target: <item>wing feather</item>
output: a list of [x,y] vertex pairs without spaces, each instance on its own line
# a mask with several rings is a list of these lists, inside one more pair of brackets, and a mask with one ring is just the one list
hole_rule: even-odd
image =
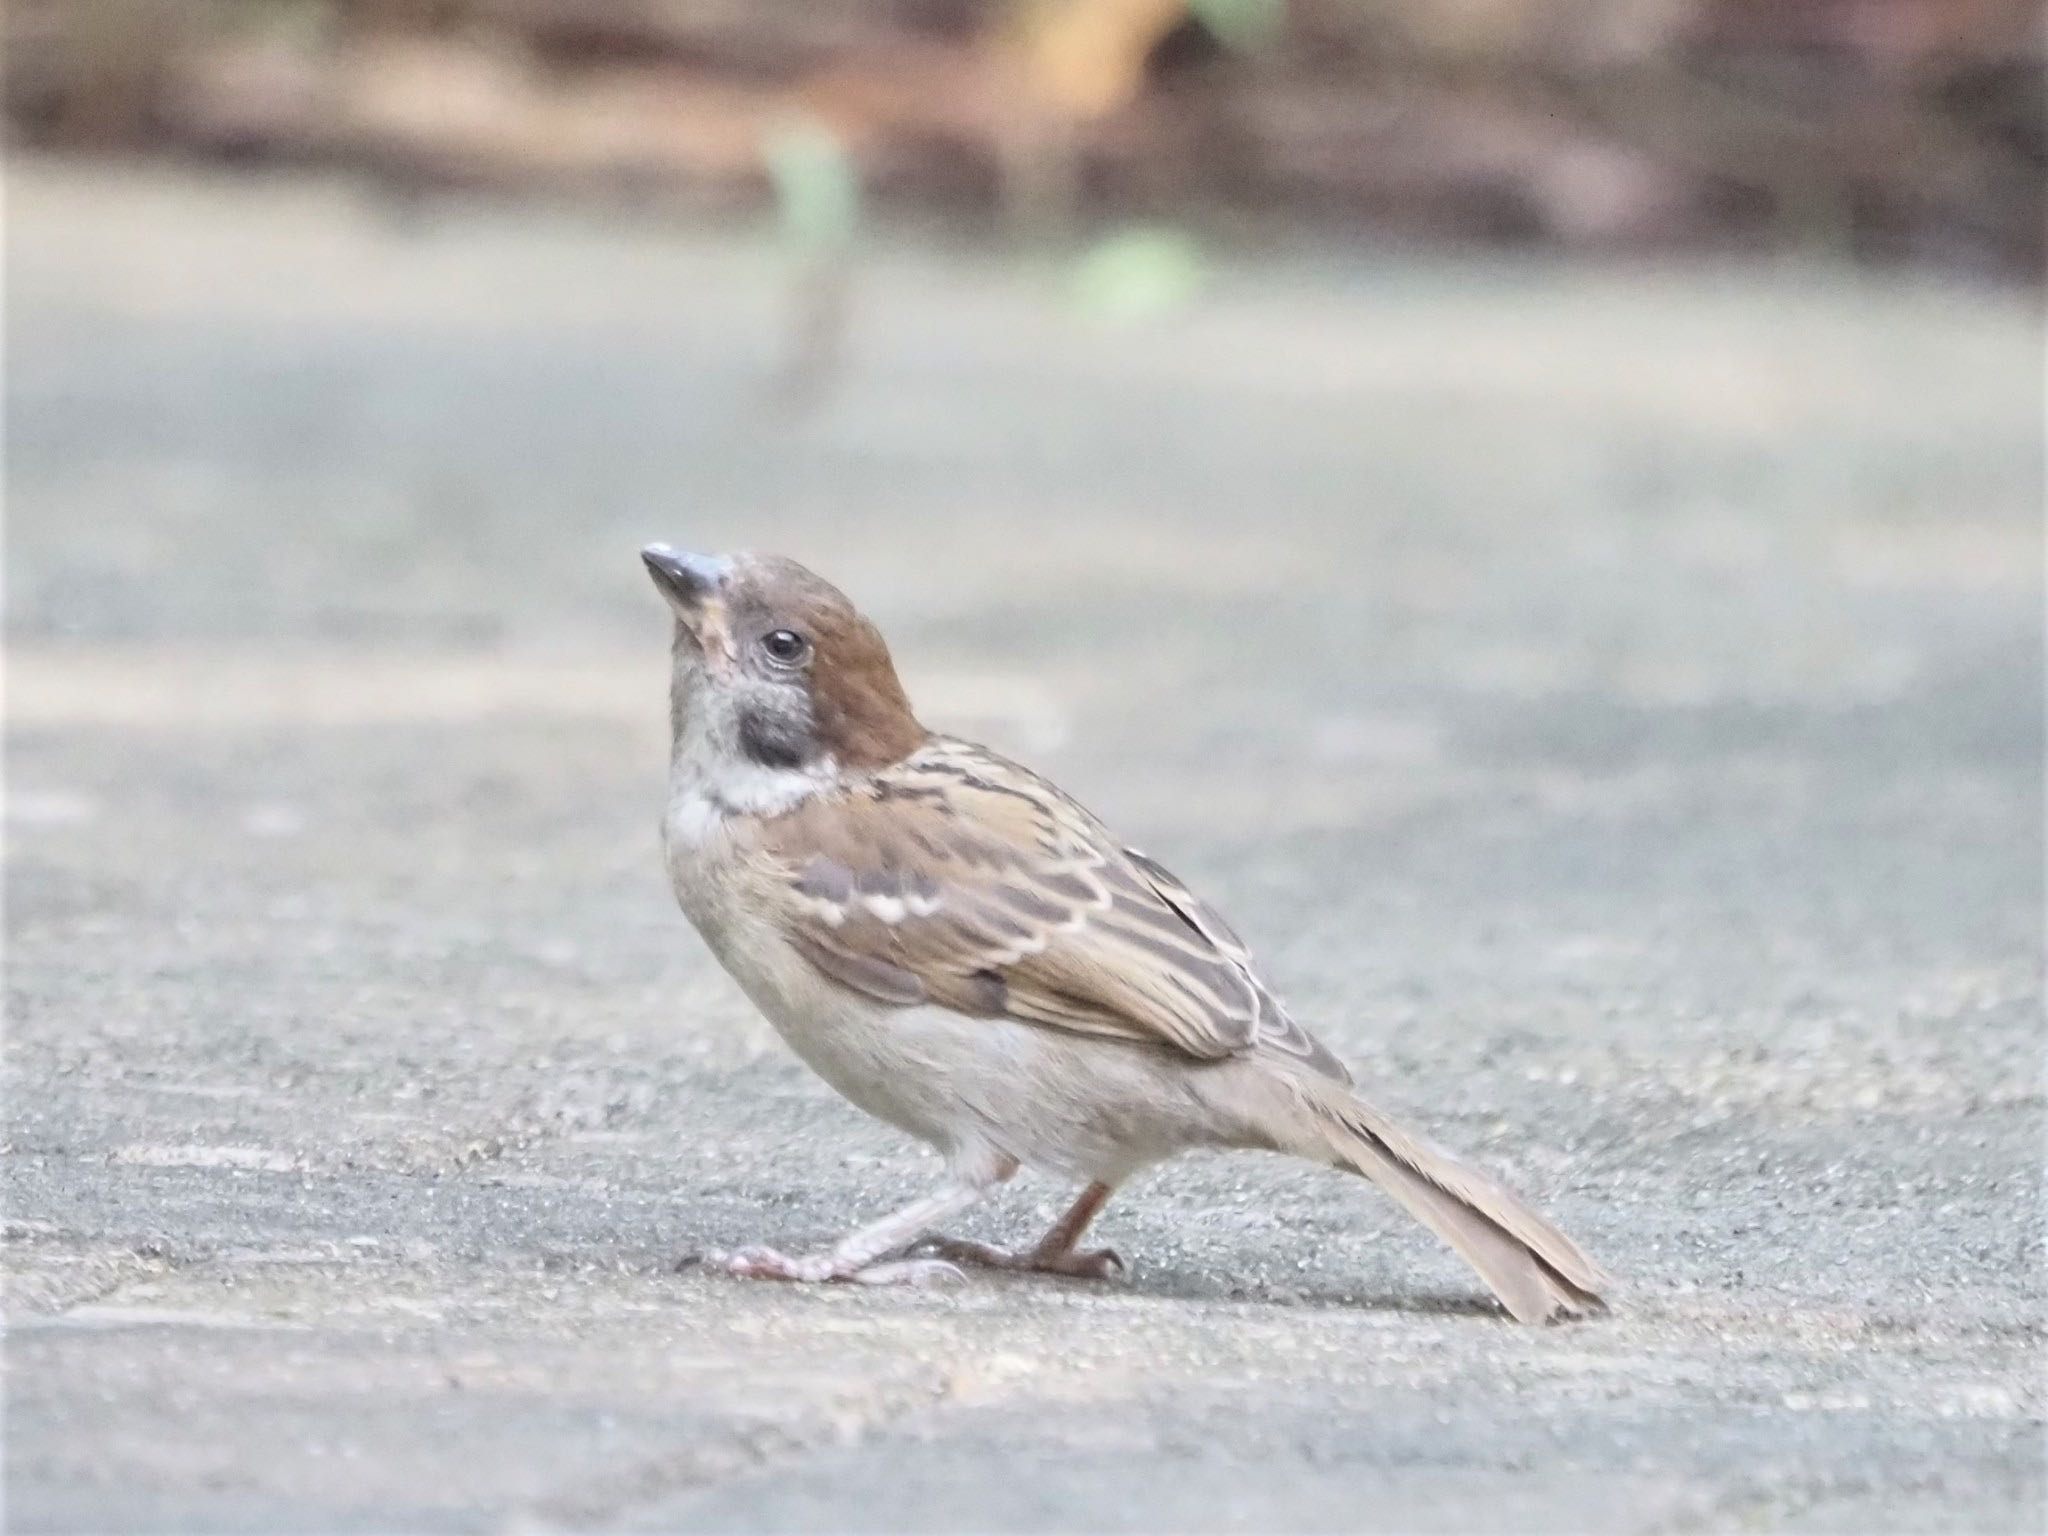
[[1010,1017],[1077,1032],[1169,1046],[1197,1059],[1218,1059],[1256,1047],[1278,1049],[1342,1079],[1342,1066],[1292,1020],[1257,976],[1244,944],[1219,916],[1148,856],[1121,847],[1096,820],[1053,786],[983,748],[941,738],[841,796],[811,801],[763,825],[763,842],[784,873],[780,916],[794,943],[826,976],[892,1007],[935,1001],[969,1014]]

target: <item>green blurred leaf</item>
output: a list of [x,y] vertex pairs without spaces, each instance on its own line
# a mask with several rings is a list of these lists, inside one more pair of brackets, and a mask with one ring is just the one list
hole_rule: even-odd
[[1079,259],[1072,276],[1072,294],[1081,308],[1097,317],[1120,323],[1139,322],[1184,307],[1196,297],[1207,280],[1207,263],[1198,244],[1184,232],[1172,228],[1139,226],[1118,232],[1102,240]]
[[1285,20],[1285,0],[1187,0],[1187,11],[1227,47],[1247,49],[1263,46],[1278,35]]
[[811,248],[843,244],[852,238],[861,216],[861,192],[857,168],[839,137],[823,124],[805,118],[772,133],[764,147],[765,160],[776,199],[783,236],[798,247]]

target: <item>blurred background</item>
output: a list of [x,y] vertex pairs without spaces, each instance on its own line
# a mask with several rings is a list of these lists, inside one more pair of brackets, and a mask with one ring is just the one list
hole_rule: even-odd
[[66,149],[167,153],[247,167],[348,166],[394,189],[457,187],[589,196],[707,214],[756,207],[774,185],[803,203],[800,126],[885,210],[941,212],[967,228],[1141,215],[1255,226],[1278,218],[1333,232],[1592,252],[1793,248],[2018,273],[2041,256],[2042,17],[2026,0],[1599,0],[1563,6],[1528,0],[248,0],[25,0],[10,9],[8,111],[19,141]]
[[[2040,1528],[2045,1503],[2041,1198],[2043,130],[2041,8],[1982,0],[15,0],[7,9],[7,1487],[11,1529],[1343,1529],[1411,1529]],[[1545,1336],[1494,1327],[1454,1259],[1347,1182],[1248,1158],[1162,1171],[1103,1217],[1137,1278],[1105,1291],[989,1279],[947,1296],[800,1295],[675,1272],[703,1246],[821,1243],[928,1182],[930,1162],[807,1077],[686,933],[658,869],[667,624],[635,555],[650,540],[787,551],[839,582],[884,627],[924,718],[1037,765],[1230,912],[1288,997],[1386,1102],[1519,1184],[1627,1281],[1612,1322]],[[1051,1218],[1070,1192],[1022,1180],[965,1232],[1007,1242]]]
[[[1819,464],[1811,369],[1923,368],[1915,315],[2007,312],[2013,361],[1972,381],[2032,401],[2026,342],[2044,262],[2044,28],[2038,6],[1994,0],[1601,0],[1567,7],[1499,0],[25,0],[8,10],[6,103],[17,178],[18,402],[62,413],[76,401],[33,386],[46,343],[81,370],[97,340],[119,352],[145,339],[62,323],[109,300],[148,324],[155,368],[109,371],[156,460],[75,452],[81,421],[17,440],[23,552],[87,535],[83,520],[33,516],[37,495],[105,502],[103,476],[143,473],[117,500],[202,523],[281,487],[323,525],[316,539],[219,538],[232,578],[191,565],[116,586],[159,530],[15,588],[17,626],[140,625],[158,610],[218,629],[226,609],[294,607],[288,626],[404,621],[489,637],[614,583],[608,527],[724,523],[736,503],[844,530],[864,505],[941,513],[945,537],[992,549],[1013,513],[1034,545],[1081,504],[1112,499],[1126,535],[1095,539],[1094,559],[1144,569],[1210,501],[1230,519],[1265,496],[1355,522],[1361,495],[1389,519],[1417,496],[1545,513],[1555,499],[1707,495],[1699,464],[1587,402],[1576,421],[1538,420],[1584,388],[1645,408],[1645,374],[1661,371],[1697,410],[1741,414],[1802,472]],[[434,571],[408,557],[508,517],[563,530],[546,572]],[[1155,378],[1157,420],[1084,399],[1136,406],[1117,373]],[[904,563],[859,535],[848,556],[890,574]],[[1514,434],[1544,449],[1509,475]]]

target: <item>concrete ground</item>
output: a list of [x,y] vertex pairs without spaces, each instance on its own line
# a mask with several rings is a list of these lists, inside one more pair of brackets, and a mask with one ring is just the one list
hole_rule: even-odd
[[[2041,332],[2022,296],[1816,267],[1597,271],[1383,253],[1244,257],[1190,311],[1130,330],[1094,325],[1038,270],[908,243],[867,258],[842,397],[802,419],[763,405],[782,317],[776,264],[746,240],[532,209],[385,209],[342,187],[91,173],[28,163],[9,186],[7,1522],[26,1531],[2039,1530],[2043,1520]],[[1135,1270],[1121,1286],[984,1278],[948,1291],[799,1290],[677,1271],[679,1255],[752,1240],[813,1244],[925,1187],[934,1161],[838,1101],[785,1053],[681,924],[658,872],[665,622],[634,555],[653,539],[795,552],[847,586],[883,622],[926,717],[1032,760],[1215,898],[1373,1093],[1519,1183],[1626,1281],[1607,1320],[1538,1332],[1505,1324],[1457,1261],[1356,1180],[1256,1157],[1185,1162],[1126,1191],[1101,1225]],[[962,1231],[1025,1235],[1071,1192],[1026,1179]]]

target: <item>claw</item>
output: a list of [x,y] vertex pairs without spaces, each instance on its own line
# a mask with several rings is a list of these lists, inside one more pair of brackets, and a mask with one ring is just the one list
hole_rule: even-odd
[[1118,1253],[1110,1248],[1086,1252],[1076,1252],[1066,1256],[1062,1267],[1055,1271],[1076,1277],[1105,1280],[1122,1280],[1128,1276],[1129,1269]]
[[934,1236],[917,1245],[919,1251],[932,1253],[959,1263],[1006,1270],[1045,1273],[1067,1278],[1098,1280],[1122,1279],[1129,1271],[1123,1260],[1112,1250],[1054,1252],[1038,1249],[1017,1253],[966,1240]]

